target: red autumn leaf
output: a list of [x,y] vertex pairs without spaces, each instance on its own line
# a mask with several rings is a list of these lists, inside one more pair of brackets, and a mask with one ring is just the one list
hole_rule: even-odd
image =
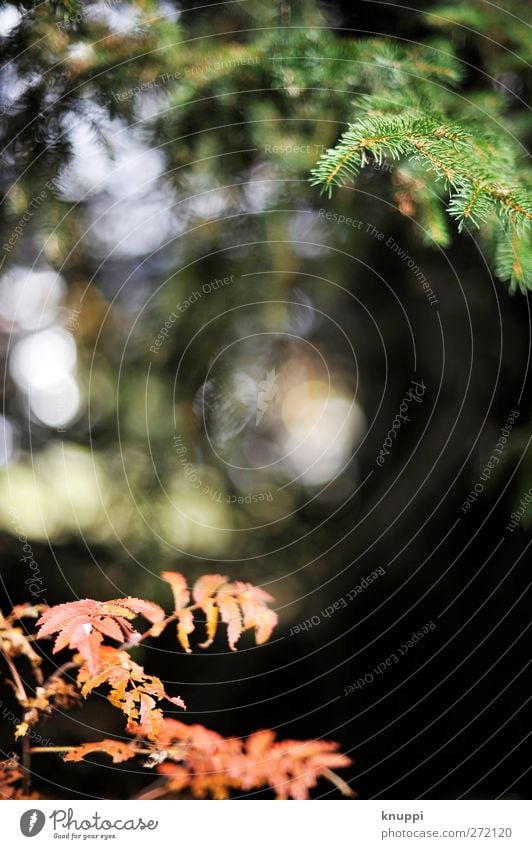
[[206,622],[207,640],[200,644],[200,648],[208,648],[212,643],[216,633],[219,615],[219,608],[214,598],[212,598],[214,592],[227,582],[227,577],[219,574],[209,574],[201,577],[195,582],[193,589],[193,598],[196,603],[204,613],[206,618]]
[[40,628],[37,634],[38,638],[58,634],[54,647],[54,654],[67,646],[78,651],[86,662],[90,672],[95,674],[100,664],[101,645],[105,636],[120,642],[131,637],[135,632],[129,621],[139,614],[143,615],[149,622],[157,622],[164,618],[164,611],[158,605],[135,598],[125,598],[104,602],[88,599],[58,605],[50,608],[42,614],[37,624]]
[[248,737],[246,745],[246,750],[248,754],[255,758],[260,758],[266,753],[275,740],[276,736],[275,732],[271,730],[263,730],[254,733]]
[[157,623],[161,621],[165,618],[164,610],[158,605],[152,602],[137,598],[128,597],[110,602],[121,607],[126,607],[134,613],[139,614],[152,623]]
[[195,627],[194,622],[194,615],[192,610],[186,608],[178,611],[178,621],[177,630],[178,640],[187,653],[191,652],[188,635],[193,632]]
[[5,617],[0,613],[0,653],[11,659],[24,656],[28,659],[31,664],[33,672],[38,682],[42,683],[42,675],[40,670],[41,658],[34,650],[32,644],[24,632],[22,628],[14,626],[13,622],[28,614],[22,612],[22,608],[26,608],[22,605],[14,609],[9,617]]
[[165,571],[161,573],[162,579],[169,584],[170,584],[174,598],[175,611],[177,611],[187,606],[190,600],[190,594],[185,577],[181,573]]
[[320,740],[296,741],[276,741],[274,731],[259,731],[247,739],[227,738],[200,725],[187,725],[174,719],[166,719],[158,735],[157,744],[160,753],[166,756],[166,760],[158,765],[157,770],[165,779],[167,792],[178,792],[187,788],[195,798],[211,797],[218,799],[228,798],[232,791],[245,792],[267,787],[271,788],[278,799],[308,799],[310,791],[321,777],[334,783],[345,796],[353,796],[351,789],[332,769],[348,766],[351,762],[349,758],[339,752],[336,743]]
[[81,695],[85,698],[96,688],[105,683],[109,684],[112,689],[116,689],[121,685],[126,685],[133,675],[141,676],[145,673],[142,668],[134,662],[127,652],[108,646],[102,646],[100,650],[100,668],[93,673],[86,664],[80,666],[76,683],[81,687]]
[[139,703],[140,709],[137,725],[139,732],[148,739],[154,741],[157,737],[164,725],[164,718],[161,710],[157,708],[155,699],[145,693],[140,693]]
[[195,583],[193,589],[193,598],[196,603],[201,605],[206,598],[212,596],[223,584],[227,583],[227,577],[219,574],[208,574],[199,578]]
[[220,611],[221,619],[227,626],[227,636],[230,649],[236,651],[236,644],[239,639],[242,632],[242,617],[240,607],[230,591],[221,590],[217,593],[216,602]]
[[[127,729],[133,732],[140,724],[149,738],[154,740],[157,729],[161,728],[162,712],[156,705],[157,701],[165,700],[186,711],[186,705],[180,697],[172,697],[167,694],[161,680],[155,676],[147,674],[142,667],[134,661],[126,651],[103,645],[100,655],[100,667],[93,675],[87,664],[82,665],[78,673],[77,682],[81,689],[81,694],[85,697],[95,688],[106,684],[110,687],[107,697],[111,704],[121,710],[128,720]],[[154,713],[150,719],[149,711]]]
[[237,594],[238,600],[242,609],[244,624],[244,629],[254,628],[256,643],[260,645],[267,641],[278,622],[278,615],[265,605],[274,600],[272,596],[260,588],[247,583],[234,582],[233,586]]
[[102,752],[111,756],[114,763],[120,763],[133,758],[136,754],[135,747],[130,743],[125,743],[109,739],[104,739],[98,742],[86,743],[81,745],[68,752],[64,757],[64,761],[70,761],[77,762],[82,760],[88,755],[95,752]]
[[165,694],[165,696],[166,700],[183,709],[184,710],[186,710],[186,705],[182,698],[180,697],[169,697],[169,696]]
[[207,639],[203,643],[199,644],[199,648],[208,648],[212,643],[216,633],[219,613],[219,609],[214,599],[210,598],[206,598],[201,602],[201,607],[205,614],[206,618],[206,625]]
[[189,606],[190,594],[183,574],[171,572],[164,572],[161,577],[171,585],[174,594],[175,612],[178,623],[177,634],[180,643],[187,653],[191,651],[189,637],[196,627],[193,612],[199,609],[204,613],[206,621],[206,640],[199,644],[199,648],[209,648],[215,637],[219,618],[227,625],[227,637],[231,650],[236,650],[236,644],[244,630],[254,629],[256,644],[262,644],[268,640],[278,620],[277,614],[267,606],[274,599],[265,591],[248,583],[238,582],[229,583],[226,576],[219,574],[208,574],[201,577],[195,582],[192,591],[193,604]]
[[124,632],[116,620],[108,616],[94,619],[93,625],[100,633],[118,642],[124,641]]
[[16,758],[12,758],[0,761],[0,800],[14,799],[19,798],[20,789],[16,786],[23,781],[24,774]]
[[[103,636],[101,632],[95,629],[89,621],[78,625],[70,635],[69,647],[73,649],[77,649],[86,662],[88,667],[91,672],[95,673],[98,669],[100,665],[100,647],[103,641]],[[56,645],[54,652],[58,650]]]
[[14,606],[8,618],[9,621],[25,618],[38,618],[46,607],[41,604],[35,605],[28,603],[19,604]]

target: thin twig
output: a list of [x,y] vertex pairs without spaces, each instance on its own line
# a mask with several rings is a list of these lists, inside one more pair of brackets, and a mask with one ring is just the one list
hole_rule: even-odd
[[164,779],[160,779],[149,785],[146,789],[132,798],[138,800],[151,800],[160,798],[168,794],[169,790],[166,782]]
[[29,744],[29,738],[25,735],[22,739],[21,753],[22,755],[21,762],[23,770],[22,781],[23,792],[28,797],[31,793],[31,750]]
[[354,792],[348,784],[335,772],[328,768],[324,768],[322,771],[323,777],[327,779],[338,788],[343,795],[347,797],[354,798],[356,794]]
[[4,652],[4,656],[13,678],[13,682],[15,685],[15,690],[18,701],[23,704],[28,701],[28,697],[18,671],[15,665],[9,656]]
[[[67,753],[83,747],[83,743],[79,746],[74,745],[54,746],[49,746],[33,747],[29,749],[30,754],[51,753]],[[134,750],[135,754],[145,754],[149,755],[153,753],[153,749],[139,748]]]

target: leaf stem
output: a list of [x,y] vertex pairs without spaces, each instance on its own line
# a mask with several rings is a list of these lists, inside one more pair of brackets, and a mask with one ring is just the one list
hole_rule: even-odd
[[339,775],[329,768],[325,767],[322,771],[322,775],[339,789],[342,795],[353,799],[356,795],[352,789]]
[[162,780],[158,780],[149,785],[145,790],[133,797],[135,800],[152,800],[160,798],[168,794],[169,790],[166,782],[163,778]]
[[10,670],[15,688],[15,693],[18,701],[23,704],[28,701],[28,697],[18,671],[15,665],[9,656],[4,651],[3,654]]

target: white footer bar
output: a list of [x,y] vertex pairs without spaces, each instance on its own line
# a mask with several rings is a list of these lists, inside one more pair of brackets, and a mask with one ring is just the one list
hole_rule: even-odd
[[1,843],[7,847],[31,846],[35,849],[74,845],[111,846],[117,849],[145,849],[157,846],[180,847],[211,846],[217,849],[287,849],[291,846],[300,846],[306,849],[394,847],[413,849],[486,846],[498,849],[530,849],[532,842],[529,802],[520,800],[490,801],[348,801],[282,802],[245,800],[234,802],[198,801],[8,801],[1,805]]

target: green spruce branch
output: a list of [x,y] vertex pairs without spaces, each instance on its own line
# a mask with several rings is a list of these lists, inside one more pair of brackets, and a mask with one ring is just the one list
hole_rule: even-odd
[[[352,123],[335,146],[324,153],[312,172],[312,183],[331,195],[333,188],[344,185],[349,178],[356,177],[364,166],[373,161],[380,164],[386,158],[406,161],[406,169],[400,171],[396,182],[402,182],[403,194],[410,192],[411,205],[416,210],[421,206],[420,199],[424,193],[425,209],[434,212],[434,201],[427,198],[434,182],[442,184],[447,200],[447,212],[458,224],[459,232],[467,225],[480,229],[489,224],[490,240],[496,272],[502,279],[509,280],[511,290],[532,288],[532,248],[530,240],[530,224],[532,220],[532,194],[521,181],[518,157],[509,155],[507,139],[487,134],[473,133],[457,122],[445,122],[440,115],[423,114],[421,109],[403,109],[400,114],[387,114],[381,111],[381,104],[368,97],[363,101],[373,112]],[[428,228],[433,241],[444,245],[448,243],[447,232],[436,217],[437,227]],[[408,168],[409,164],[414,164],[414,173]]]

